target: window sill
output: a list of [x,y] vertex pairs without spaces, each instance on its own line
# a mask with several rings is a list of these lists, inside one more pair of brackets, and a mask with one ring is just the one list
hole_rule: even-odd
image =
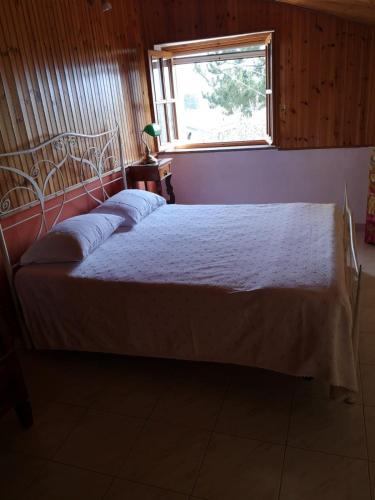
[[255,150],[274,150],[278,147],[274,145],[263,144],[261,145],[232,146],[213,147],[195,148],[169,148],[158,153],[158,156],[166,154],[182,154],[191,153],[214,152],[227,152],[232,151]]

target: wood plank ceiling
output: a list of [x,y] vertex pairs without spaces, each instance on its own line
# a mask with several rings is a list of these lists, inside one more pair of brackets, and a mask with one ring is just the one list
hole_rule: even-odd
[[274,0],[278,2],[286,3],[298,6],[305,7],[315,10],[323,11],[329,13],[348,18],[356,21],[375,25],[375,0],[299,0]]

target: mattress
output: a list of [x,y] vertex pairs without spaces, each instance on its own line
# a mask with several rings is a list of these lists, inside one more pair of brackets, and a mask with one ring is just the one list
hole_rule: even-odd
[[35,265],[23,267],[17,272],[15,282],[32,340],[35,348],[66,349],[230,363],[263,368],[294,375],[315,377],[335,386],[356,390],[357,386],[354,351],[351,336],[351,310],[345,280],[342,218],[333,204],[289,204],[243,205],[169,205],[159,208],[131,229],[120,229],[81,263]]

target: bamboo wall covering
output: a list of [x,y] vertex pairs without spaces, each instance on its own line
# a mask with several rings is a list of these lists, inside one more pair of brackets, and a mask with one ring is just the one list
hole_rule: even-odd
[[261,31],[275,30],[274,49],[275,58],[276,108],[275,118],[277,133],[276,144],[283,148],[313,148],[363,146],[375,144],[375,27],[304,9],[277,2],[261,0],[155,0],[142,0],[142,8],[146,43],[150,48],[155,44]]
[[[0,152],[8,152],[31,147],[61,132],[74,131],[88,134],[100,132],[114,127],[117,120],[120,127],[126,162],[140,158],[140,131],[149,120],[149,114],[145,68],[138,7],[138,0],[112,0],[113,11],[102,13],[99,1],[91,8],[86,0],[0,0]],[[0,195],[10,187],[13,179],[2,177],[0,181]],[[67,184],[74,185],[79,180],[73,174]],[[29,166],[24,158],[21,164],[26,171]],[[27,202],[27,192],[24,197],[20,202]],[[51,185],[51,190],[59,187]]]

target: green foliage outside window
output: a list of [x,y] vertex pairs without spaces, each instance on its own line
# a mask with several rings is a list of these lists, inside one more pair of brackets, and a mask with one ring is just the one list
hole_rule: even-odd
[[225,61],[217,61],[205,63],[196,63],[194,68],[196,72],[206,80],[211,90],[203,93],[203,97],[207,100],[211,108],[218,106],[222,107],[228,116],[239,110],[245,117],[251,117],[253,112],[265,106],[265,67],[264,58],[256,59],[241,59]]

